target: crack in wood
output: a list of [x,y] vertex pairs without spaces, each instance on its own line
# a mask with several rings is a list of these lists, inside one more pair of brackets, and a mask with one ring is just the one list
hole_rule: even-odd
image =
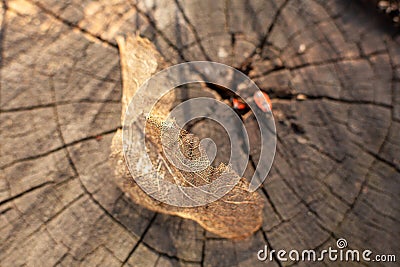
[[208,55],[202,43],[198,33],[196,29],[189,19],[187,15],[186,15],[182,6],[179,0],[174,0],[175,3],[183,17],[186,23],[188,24],[189,28],[192,32],[195,38],[195,40],[199,47],[203,55],[208,61],[212,61],[211,57]]
[[46,108],[58,106],[83,103],[88,104],[96,104],[115,103],[119,103],[122,101],[110,99],[80,99],[78,100],[63,100],[55,102],[30,106],[26,106],[13,108],[4,109],[0,109],[0,113],[9,113],[25,111],[33,111],[31,110]]
[[0,206],[1,206],[17,199],[24,196],[25,195],[32,192],[45,187],[52,184],[55,184],[55,182],[51,181],[46,181],[38,185],[32,187],[27,190],[26,190],[11,197],[4,200],[0,201]]
[[64,144],[61,146],[51,150],[32,156],[22,158],[15,160],[0,167],[0,170],[2,170],[10,167],[16,164],[37,159],[47,156],[53,153],[67,148],[83,142],[96,139],[98,136],[102,136],[106,135],[113,134],[118,130],[122,128],[121,127],[117,127],[117,128],[92,135],[86,137],[81,139]]
[[133,0],[129,0],[128,3],[134,8],[138,11],[138,13],[145,17],[147,21],[160,36],[167,44],[168,46],[174,50],[183,61],[187,61],[187,60],[180,49],[168,38],[166,36],[158,27],[156,22],[149,14],[138,7],[136,3],[133,2]]
[[91,36],[91,37],[96,39],[102,43],[103,43],[115,49],[117,49],[117,45],[105,39],[100,36],[94,34],[87,30],[83,28],[79,27],[79,25],[69,21],[56,14],[49,9],[48,9],[40,3],[36,1],[32,0],[27,0],[29,1],[36,6],[42,11],[48,15],[54,18],[63,24],[69,27],[77,30],[82,33],[82,34]]
[[288,4],[291,0],[285,0],[283,4],[278,8],[273,18],[271,23],[268,28],[266,33],[259,44],[257,46],[243,62],[239,65],[240,67],[239,69],[246,74],[248,74],[245,72],[251,70],[252,60],[256,54],[262,54],[262,52],[265,46],[269,44],[268,40],[270,35],[274,28],[276,23],[278,20],[283,10]]
[[139,238],[139,239],[128,254],[124,261],[122,262],[121,267],[125,265],[129,259],[133,254],[135,252],[139,245],[143,243],[143,240],[148,231],[155,220],[157,216],[157,213],[154,213],[153,217],[150,220],[150,221],[144,230]]

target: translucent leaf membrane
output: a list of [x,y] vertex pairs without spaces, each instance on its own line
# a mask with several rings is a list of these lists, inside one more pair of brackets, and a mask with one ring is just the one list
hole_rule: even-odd
[[[169,111],[177,99],[173,92],[165,96],[156,104],[149,117],[138,123],[145,126],[145,141],[146,153],[150,159],[147,163],[140,154],[130,160],[135,162],[136,170],[128,169],[126,159],[124,155],[122,143],[122,130],[117,131],[112,141],[110,163],[116,169],[114,178],[119,187],[135,202],[153,211],[174,215],[193,220],[209,231],[226,238],[240,239],[248,236],[258,230],[262,223],[263,200],[258,193],[248,191],[249,184],[244,178],[240,178],[229,192],[219,199],[208,204],[194,207],[186,207],[169,205],[152,197],[139,186],[137,181],[144,178],[160,177],[164,180],[188,189],[214,183],[224,171],[228,176],[239,177],[223,163],[216,167],[209,166],[197,172],[186,172],[178,169],[167,161],[161,143],[161,138],[166,126],[178,132],[178,141],[180,150],[186,158],[199,161],[200,167],[209,162],[202,157],[202,148],[197,137],[180,128],[171,120],[167,120]],[[131,37],[117,39],[120,49],[123,83],[122,110],[121,119],[123,123],[127,111],[127,107],[138,88],[143,83],[158,70],[165,66],[160,56],[154,47],[148,40],[138,37]],[[134,155],[135,139],[144,133],[138,124],[136,128],[131,126],[132,149],[131,151]],[[164,192],[165,197],[169,197],[169,192]],[[153,190],[157,191],[157,183]],[[147,101],[145,96],[142,101]]]

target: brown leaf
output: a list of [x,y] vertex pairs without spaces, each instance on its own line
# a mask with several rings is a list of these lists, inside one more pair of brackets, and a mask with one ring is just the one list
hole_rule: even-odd
[[[166,204],[156,200],[145,193],[137,184],[128,170],[122,150],[122,132],[120,129],[113,138],[111,147],[112,151],[110,162],[115,169],[115,179],[120,188],[135,202],[153,211],[179,216],[196,221],[207,230],[223,237],[237,239],[246,237],[258,230],[262,222],[263,201],[257,192],[248,192],[248,181],[242,177],[232,190],[218,200],[203,206],[195,207],[179,207]],[[146,125],[146,144],[152,165],[147,167],[164,174],[164,179],[180,185],[189,187],[203,185],[217,179],[219,173],[223,171],[229,171],[228,167],[222,164],[215,168],[211,166],[200,172],[194,173],[184,172],[177,169],[165,159],[161,144],[161,134],[160,130],[175,99],[174,93],[169,93],[153,109]],[[135,93],[142,83],[152,76],[158,70],[167,66],[153,45],[146,39],[137,36],[133,37],[129,36],[125,39],[121,37],[117,39],[120,50],[123,82],[122,109],[121,119],[123,123],[126,108]],[[197,137],[181,129],[176,129],[180,131],[179,139],[183,153],[188,156],[195,158],[200,156]],[[229,174],[238,177],[232,170]],[[134,176],[141,174],[137,172]]]

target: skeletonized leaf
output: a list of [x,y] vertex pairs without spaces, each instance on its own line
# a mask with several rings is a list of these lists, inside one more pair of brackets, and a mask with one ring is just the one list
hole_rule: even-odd
[[[243,238],[249,236],[261,227],[262,219],[263,200],[256,192],[248,192],[248,182],[243,178],[223,197],[204,206],[192,207],[179,207],[166,204],[151,197],[142,190],[134,180],[141,175],[140,169],[132,175],[128,170],[122,150],[122,131],[118,131],[114,136],[111,147],[112,152],[110,161],[116,172],[115,179],[122,190],[135,202],[153,211],[179,216],[196,221],[209,231],[227,238]],[[174,93],[170,92],[156,104],[146,124],[146,146],[150,161],[142,168],[161,175],[165,180],[188,188],[209,184],[217,179],[220,173],[224,171],[233,178],[238,176],[226,166],[222,164],[217,167],[210,167],[193,172],[182,171],[170,164],[166,158],[162,148],[161,140],[164,133],[163,128],[167,122],[171,129],[178,132],[178,138],[177,143],[183,154],[190,159],[198,160],[202,164],[207,160],[202,157],[203,153],[197,137],[179,128],[172,122],[166,120],[169,111],[173,106],[175,99]],[[148,40],[137,36],[129,36],[125,39],[121,37],[117,39],[120,50],[123,82],[122,109],[121,120],[124,121],[126,108],[139,87],[158,70],[166,66],[156,49]],[[130,137],[134,139],[142,133],[139,128]],[[142,101],[146,101],[146,95]]]

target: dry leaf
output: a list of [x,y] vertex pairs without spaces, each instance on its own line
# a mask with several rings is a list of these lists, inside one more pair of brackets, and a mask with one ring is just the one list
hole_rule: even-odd
[[[249,192],[247,179],[241,178],[234,188],[224,196],[218,200],[203,206],[195,207],[179,207],[166,204],[156,200],[145,193],[137,184],[128,170],[122,150],[122,132],[120,129],[113,138],[111,147],[112,151],[110,161],[115,170],[115,179],[120,188],[135,202],[153,211],[174,215],[193,220],[197,222],[207,230],[223,237],[237,239],[246,237],[258,230],[262,222],[263,201],[257,192]],[[199,173],[189,173],[178,170],[164,158],[161,142],[160,130],[175,98],[174,94],[170,93],[159,102],[152,111],[152,115],[148,120],[146,126],[146,145],[153,166],[146,166],[163,173],[166,180],[185,186],[196,186],[211,182],[218,177],[218,173],[228,169],[225,165],[221,165],[216,168],[210,167]],[[121,37],[117,39],[120,50],[123,82],[122,111],[121,118],[123,123],[126,108],[136,91],[146,79],[150,78],[156,71],[166,67],[165,63],[153,45],[146,39],[137,36],[133,37],[128,36],[126,39]],[[193,135],[178,128],[180,132],[180,141],[182,145],[182,150],[185,155],[195,158],[199,156],[198,139]]]

